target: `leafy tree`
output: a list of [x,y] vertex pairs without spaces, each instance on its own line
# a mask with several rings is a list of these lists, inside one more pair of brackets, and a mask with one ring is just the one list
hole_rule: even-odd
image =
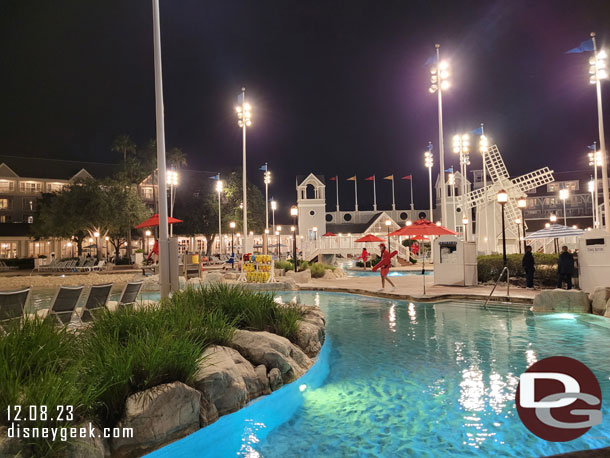
[[94,231],[99,227],[102,220],[100,209],[103,208],[105,194],[97,181],[93,180],[85,180],[71,185],[56,193],[49,193],[43,194],[38,206],[37,214],[31,229],[34,237],[39,238],[58,237],[72,239],[76,242],[79,256],[82,255],[82,242]]
[[117,137],[112,144],[111,149],[113,152],[117,152],[123,154],[123,160],[124,164],[128,164],[127,163],[128,154],[136,154],[136,145],[135,143],[128,134],[122,134]]
[[178,169],[183,168],[187,166],[187,162],[186,155],[180,148],[174,147],[167,151],[166,160],[169,166]]

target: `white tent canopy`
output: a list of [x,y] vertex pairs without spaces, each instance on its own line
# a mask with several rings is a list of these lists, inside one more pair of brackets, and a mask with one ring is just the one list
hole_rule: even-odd
[[581,235],[584,233],[584,230],[566,226],[558,224],[554,224],[549,227],[539,230],[525,237],[526,240],[543,239],[552,239],[568,237],[573,237]]

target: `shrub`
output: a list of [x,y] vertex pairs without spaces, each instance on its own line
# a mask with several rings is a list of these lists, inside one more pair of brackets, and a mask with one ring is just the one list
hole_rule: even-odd
[[319,263],[315,263],[311,265],[310,264],[309,270],[310,268],[312,278],[319,278],[323,277],[326,269],[325,269],[323,264]]
[[275,261],[274,266],[275,264],[275,268],[279,269],[283,269],[286,271],[290,270],[294,270],[294,263],[290,261],[283,261],[279,260],[281,261]]
[[[556,283],[557,277],[557,266],[558,256],[554,254],[533,253],[536,266],[535,279],[539,281],[543,286],[552,286]],[[479,256],[477,261],[478,273],[478,280],[481,282],[496,281],[503,267],[503,256],[495,254],[493,255]],[[507,257],[507,265],[512,279],[526,276],[521,264],[523,254],[509,254]]]

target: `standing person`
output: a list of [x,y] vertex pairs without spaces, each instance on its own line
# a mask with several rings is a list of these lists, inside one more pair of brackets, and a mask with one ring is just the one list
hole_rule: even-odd
[[525,253],[522,259],[522,267],[524,268],[526,279],[526,289],[533,289],[534,283],[535,261],[532,252],[532,247],[528,245],[525,249]]
[[391,258],[397,254],[397,251],[390,253],[386,250],[385,244],[382,243],[379,245],[381,253],[381,258],[380,262],[375,265],[372,270],[375,271],[380,268],[380,272],[382,287],[379,291],[383,291],[385,287],[385,280],[392,286],[392,291],[396,291],[396,287],[392,281],[387,277],[389,273],[391,264]]
[[562,246],[562,251],[559,257],[558,264],[558,277],[557,288],[562,288],[564,280],[566,282],[568,290],[572,289],[572,278],[574,271],[574,258],[573,254],[569,252],[567,246]]
[[361,255],[360,254],[359,259],[361,259],[364,265],[364,266],[365,271],[367,266],[366,264],[369,257],[369,254],[365,247],[363,249]]

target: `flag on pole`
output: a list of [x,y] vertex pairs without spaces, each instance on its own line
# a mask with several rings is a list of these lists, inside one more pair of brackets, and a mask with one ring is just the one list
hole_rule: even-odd
[[412,180],[412,175],[406,175],[408,176],[404,176],[400,179],[407,180]]
[[215,180],[219,180],[220,178],[220,174],[217,174],[217,175],[209,177],[211,179]]
[[337,180],[337,176],[332,176],[334,177],[329,178],[329,181],[335,181]]
[[375,175],[365,178],[365,181],[374,181],[375,177]]
[[240,92],[237,97],[237,101],[238,105],[243,105],[244,103],[244,92]]
[[260,167],[259,170],[264,171],[266,172],[268,169],[268,164],[266,163]]
[[447,173],[453,173],[453,166],[452,166],[444,171]]
[[386,177],[384,177],[384,179],[389,180],[393,180],[394,178],[393,174],[391,175],[390,175]]
[[592,38],[588,39],[588,40],[581,42],[579,46],[575,48],[573,48],[565,52],[566,54],[569,53],[577,53],[590,52],[594,50],[593,42]]
[[598,148],[596,148],[596,144],[594,144],[586,147],[589,149],[594,151]]
[[356,177],[354,174],[354,176],[347,179],[346,181],[356,181]]
[[483,128],[481,127],[474,129],[469,132],[476,135],[483,135]]
[[428,146],[427,147],[428,151],[432,151],[433,147],[433,146],[432,142],[428,142]]
[[431,64],[435,64],[437,62],[437,58],[436,53],[428,58],[424,64],[424,66],[427,66]]

